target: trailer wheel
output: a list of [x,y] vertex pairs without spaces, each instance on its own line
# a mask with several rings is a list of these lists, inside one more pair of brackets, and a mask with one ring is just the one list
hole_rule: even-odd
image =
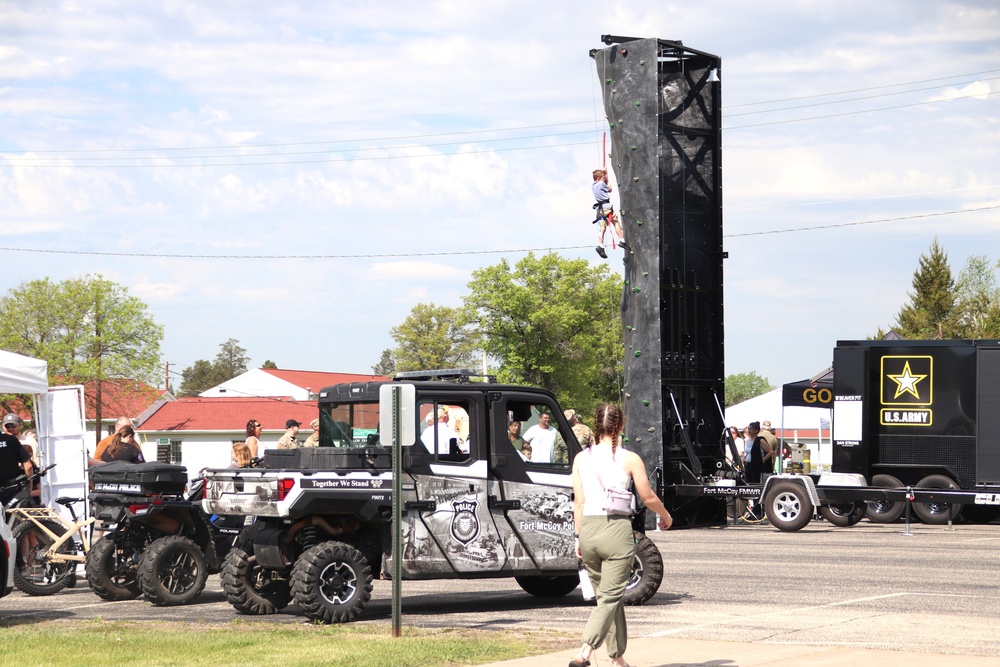
[[[961,504],[951,504],[940,502],[925,503],[919,502],[913,502],[913,508],[915,513],[924,523],[940,525],[954,520],[962,510]],[[958,485],[951,479],[942,475],[931,475],[924,478],[917,483],[914,488],[921,489],[959,489]]]
[[766,515],[772,524],[782,531],[791,532],[799,530],[810,522],[813,512],[813,507],[805,488],[798,483],[784,481],[774,484],[768,492],[764,502]]
[[656,546],[649,537],[639,532],[635,532],[636,546],[635,556],[624,594],[624,605],[640,605],[649,600],[658,590],[662,581],[664,568],[661,554]]
[[[874,500],[867,503],[868,507],[866,513],[867,518],[874,523],[893,523],[899,519],[905,510],[905,503],[886,500]],[[900,480],[890,475],[875,475],[872,479],[872,485],[875,487],[900,489],[905,487]]]
[[840,503],[828,505],[824,505],[819,508],[820,513],[830,524],[840,527],[849,527],[855,525],[865,516],[867,505],[864,501]]

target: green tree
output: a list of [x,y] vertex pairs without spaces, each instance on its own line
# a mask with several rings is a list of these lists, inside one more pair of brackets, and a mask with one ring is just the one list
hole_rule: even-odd
[[193,364],[182,371],[182,382],[179,389],[180,396],[195,396],[211,388],[247,371],[249,360],[246,349],[241,347],[238,340],[231,338],[219,346],[220,350],[214,361],[196,360]]
[[921,255],[912,282],[913,291],[908,294],[910,302],[904,305],[897,316],[894,328],[899,335],[907,339],[934,339],[951,338],[956,335],[953,309],[955,304],[954,281],[947,257],[935,238],[931,245],[929,255]]
[[421,303],[416,305],[401,325],[391,328],[390,334],[398,346],[393,352],[396,371],[404,371],[464,367],[473,362],[477,345],[475,332],[462,319],[462,313],[460,309]]
[[151,384],[158,382],[160,370],[160,345],[164,329],[154,321],[145,303],[128,294],[127,288],[95,275],[52,283],[48,278],[21,283],[0,299],[0,346],[11,351],[46,360],[50,376],[63,378],[71,382],[93,382],[95,387],[95,415],[99,424],[103,417],[102,383],[109,380],[138,380]]
[[276,363],[269,359],[264,361],[261,367],[263,369],[277,369],[278,367]]
[[955,284],[955,302],[953,312],[955,337],[969,339],[1000,337],[1000,292],[995,271],[995,265],[985,256],[971,256],[960,273]]
[[226,380],[230,379],[248,371],[249,357],[246,349],[241,347],[236,339],[231,338],[220,345],[220,350],[216,357],[214,365],[218,368],[221,374],[226,376]]
[[759,376],[756,372],[751,372],[732,374],[726,377],[725,386],[724,407],[727,408],[765,393],[774,389],[767,378]]
[[583,259],[566,259],[553,252],[539,257],[530,252],[512,268],[506,259],[496,265],[475,271],[469,285],[470,294],[465,299],[467,321],[479,323],[483,349],[498,363],[497,377],[503,381],[540,386],[554,392],[562,404],[586,415],[600,402],[620,399],[623,348],[620,315],[621,279],[611,275],[607,265],[592,265]]
[[396,372],[396,367],[395,356],[392,349],[385,349],[382,353],[379,362],[372,367],[373,374],[389,377],[393,377]]

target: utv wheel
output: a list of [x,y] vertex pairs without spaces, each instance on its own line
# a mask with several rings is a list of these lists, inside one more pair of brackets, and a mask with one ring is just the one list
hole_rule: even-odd
[[346,623],[359,618],[370,598],[372,590],[372,574],[368,563],[359,550],[343,542],[329,541],[311,548],[304,552],[295,563],[292,570],[291,587],[293,598],[309,619],[328,623]]
[[[47,550],[56,542],[31,521],[24,521],[15,527],[12,535],[18,555],[17,559],[20,563],[13,571],[14,583],[17,589],[31,596],[49,596],[62,590],[68,585],[70,575],[76,566],[74,562],[52,563],[46,555]],[[66,530],[62,525],[52,522],[44,521],[45,527],[60,538]],[[71,538],[58,549],[59,554],[75,554],[77,548]],[[25,552],[23,542],[30,542],[26,556],[22,556]]]
[[664,568],[661,554],[655,544],[643,533],[635,532],[636,548],[635,557],[624,595],[624,605],[640,605],[649,600],[658,590],[662,581]]
[[[884,500],[868,501],[867,518],[874,523],[893,523],[901,517],[905,510],[905,502]],[[874,487],[901,489],[905,487],[900,480],[890,475],[876,475],[871,479]]]
[[524,591],[533,596],[544,598],[553,598],[564,597],[576,589],[579,584],[579,575],[564,575],[562,576],[519,576],[514,579]]
[[831,524],[840,527],[849,527],[858,523],[866,515],[867,504],[862,501],[821,505],[819,509],[821,515]]
[[240,613],[255,615],[263,615],[274,614],[286,607],[290,600],[290,584],[287,578],[279,578],[273,570],[267,570],[258,566],[255,559],[239,547],[233,547],[226,559],[222,572],[222,585],[228,602]]
[[139,596],[141,592],[139,584],[135,556],[118,547],[112,535],[106,535],[98,540],[87,554],[86,563],[86,574],[91,589],[101,598],[108,601],[130,600]]
[[144,596],[156,606],[173,606],[186,604],[194,600],[204,588],[207,577],[207,570],[204,556],[200,548],[190,539],[175,535],[171,535],[154,540],[145,551],[139,564],[138,579]]
[[[925,503],[921,502],[913,502],[913,510],[922,521],[927,524],[944,524],[956,518],[963,507],[959,504],[951,504],[940,502]],[[942,475],[931,475],[924,478],[917,483],[914,488],[921,489],[959,489],[958,485],[951,479]]]
[[777,528],[783,531],[790,532],[799,530],[809,523],[812,517],[813,507],[805,488],[798,483],[783,481],[775,484],[770,488],[764,501],[765,512],[770,522]]

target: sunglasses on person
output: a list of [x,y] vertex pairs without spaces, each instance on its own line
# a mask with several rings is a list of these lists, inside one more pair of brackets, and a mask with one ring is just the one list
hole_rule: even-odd
[[12,430],[18,427],[16,426],[18,425],[11,423],[6,423],[8,424],[4,424],[4,429],[8,430]]

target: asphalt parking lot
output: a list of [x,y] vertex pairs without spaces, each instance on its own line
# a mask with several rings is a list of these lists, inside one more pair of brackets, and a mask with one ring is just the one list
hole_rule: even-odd
[[[996,603],[1000,525],[944,527],[914,524],[907,536],[902,525],[861,524],[844,530],[816,520],[799,533],[784,533],[767,526],[736,526],[680,530],[651,534],[664,556],[666,575],[659,592],[645,606],[627,608],[630,635],[749,643],[831,646],[1000,657],[1000,644],[996,640],[1000,609]],[[403,582],[403,624],[412,626],[504,629],[547,628],[570,632],[581,628],[591,610],[577,592],[559,600],[542,600],[525,595],[512,579]],[[104,602],[82,584],[49,597],[29,597],[17,591],[0,602],[0,619],[18,623],[55,619],[126,619],[226,623],[238,618],[245,622],[306,623],[293,605],[273,617],[241,617],[227,604],[215,575],[197,603],[184,607],[156,608],[143,601]],[[391,611],[391,582],[379,581],[361,623],[388,623]]]

